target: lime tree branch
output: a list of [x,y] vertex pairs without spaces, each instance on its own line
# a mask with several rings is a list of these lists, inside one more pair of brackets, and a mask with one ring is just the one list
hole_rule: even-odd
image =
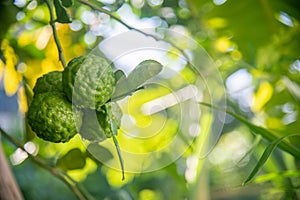
[[58,36],[55,24],[54,14],[53,10],[52,5],[49,0],[45,0],[45,2],[47,5],[49,11],[50,17],[50,21],[49,23],[52,29],[53,33],[54,40],[56,44],[58,51],[59,60],[60,60],[64,68],[66,68],[66,63],[63,52],[61,44],[59,39]]
[[67,185],[80,200],[91,199],[93,199],[90,194],[87,193],[86,190],[84,190],[80,184],[75,181],[58,169],[51,166],[45,161],[38,157],[32,155],[26,151],[26,150],[20,142],[13,137],[11,136],[7,133],[1,128],[0,129],[0,133],[13,144],[28,154],[29,158],[35,163],[46,170],[59,179]]
[[[201,102],[200,105],[212,108],[226,113],[232,116],[238,120],[243,123],[250,128],[250,130],[257,134],[262,136],[264,138],[270,142],[272,142],[276,140],[281,137],[275,133],[269,130],[259,126],[252,124],[250,121],[243,117],[239,115],[224,108],[219,107],[214,105],[208,104],[210,103]],[[278,145],[281,149],[289,153],[295,157],[296,158],[300,160],[300,151],[295,147],[291,144],[283,140]]]
[[132,30],[142,34],[146,36],[151,37],[157,41],[164,41],[168,43],[181,52],[184,57],[188,60],[190,60],[189,59],[188,55],[184,52],[184,50],[179,47],[173,42],[163,38],[157,36],[149,33],[147,33],[139,29],[135,28],[131,26],[125,22],[118,16],[114,14],[110,11],[99,6],[97,6],[91,3],[86,0],[79,0],[77,1],[85,5],[86,5],[92,9],[106,14],[110,16],[113,19],[117,21],[123,25],[130,30]]

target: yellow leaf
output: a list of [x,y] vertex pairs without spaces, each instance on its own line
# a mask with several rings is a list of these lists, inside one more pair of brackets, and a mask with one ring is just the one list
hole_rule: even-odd
[[208,26],[209,26],[214,29],[218,29],[226,27],[228,23],[227,23],[226,19],[222,18],[215,17],[217,18],[213,18],[207,21],[209,22],[207,22]]
[[1,81],[4,70],[4,64],[2,60],[0,58],[0,79]]
[[238,61],[242,58],[242,53],[241,52],[237,50],[233,50],[231,53],[231,56],[233,60]]
[[85,180],[86,177],[97,169],[97,164],[93,161],[91,159],[87,158],[86,160],[86,164],[85,164],[84,168],[80,169],[70,170],[67,171],[68,175],[74,179],[74,180],[79,182]]
[[139,192],[139,199],[142,200],[158,200],[163,199],[162,194],[157,191],[147,189],[143,189],[143,190]]
[[279,130],[284,130],[285,127],[281,119],[269,117],[269,118],[266,119],[266,124],[268,128]]
[[223,53],[226,53],[228,50],[231,44],[230,40],[229,39],[225,37],[222,37],[218,39],[215,42],[215,48],[219,51]]
[[22,76],[17,72],[15,67],[17,63],[17,58],[12,47],[10,47],[8,42],[7,40],[3,40],[2,45],[2,49],[4,56],[6,59],[5,71],[4,76],[4,85],[5,91],[8,96],[11,96],[15,94],[17,90],[22,79]]
[[25,114],[26,113],[28,108],[26,95],[25,90],[24,86],[23,88],[22,86],[18,91],[18,98],[19,112],[23,114]]
[[34,39],[35,41],[36,35],[36,31],[25,31],[21,33],[18,38],[18,42],[19,46],[23,47],[32,43],[33,43]]
[[261,110],[265,104],[269,101],[272,96],[273,92],[273,88],[271,84],[267,82],[262,82],[259,87],[258,91],[257,92],[254,96],[254,102],[252,106],[252,110],[255,112],[257,112]]
[[105,175],[106,173],[107,180],[111,186],[115,187],[116,188],[120,188],[127,183],[131,182],[134,177],[134,174],[130,173],[125,173],[125,180],[122,180],[121,176],[121,172],[118,170],[114,169],[110,167],[107,167],[103,168]]

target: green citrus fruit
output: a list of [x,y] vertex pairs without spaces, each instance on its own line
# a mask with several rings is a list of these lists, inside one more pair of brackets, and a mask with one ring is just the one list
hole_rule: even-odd
[[60,71],[52,71],[54,72],[50,72],[37,79],[37,81],[34,88],[33,89],[34,95],[35,95],[46,92],[52,92],[54,91],[59,92],[63,92],[62,79],[62,72]]
[[48,92],[35,95],[29,107],[27,116],[28,122],[32,129],[37,135],[39,137],[45,140],[53,142],[66,142],[70,140],[77,132],[78,134],[76,123],[80,128],[80,117],[77,116],[81,113],[74,113],[72,108],[72,104],[69,102],[64,94],[59,92]]
[[114,74],[111,67],[105,58],[97,56],[91,54],[87,56],[75,58],[69,62],[63,73],[63,88],[68,98],[72,103],[81,108],[85,108],[94,109],[100,110],[103,105],[110,99],[112,94],[114,90],[115,83],[115,79]]

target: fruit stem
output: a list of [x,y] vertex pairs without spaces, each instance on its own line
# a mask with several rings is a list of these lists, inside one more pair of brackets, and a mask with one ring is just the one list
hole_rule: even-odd
[[52,6],[49,0],[44,0],[47,5],[49,11],[50,17],[50,19],[49,23],[52,29],[53,33],[54,40],[56,44],[58,52],[59,59],[61,62],[63,66],[63,68],[66,68],[67,65],[65,60],[61,44],[59,39],[58,36],[55,24],[54,13],[52,7]]
[[124,164],[124,163],[121,153],[119,145],[114,133],[113,132],[112,137],[114,142],[118,155],[122,171],[122,181],[125,180]]

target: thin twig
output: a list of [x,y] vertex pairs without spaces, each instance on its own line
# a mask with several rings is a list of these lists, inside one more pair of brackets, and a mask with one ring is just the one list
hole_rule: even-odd
[[94,10],[104,13],[108,15],[123,25],[130,30],[133,30],[146,36],[151,37],[157,41],[163,41],[168,43],[176,49],[180,51],[182,54],[187,60],[189,63],[189,57],[184,50],[179,47],[173,42],[163,38],[157,36],[149,33],[147,33],[139,29],[135,28],[131,26],[125,22],[119,17],[108,10],[101,7],[95,5],[85,0],[78,0],[78,2],[88,6]]
[[77,182],[70,178],[65,176],[63,172],[51,166],[45,161],[38,157],[32,155],[26,151],[26,150],[20,142],[13,137],[8,134],[0,127],[0,130],[1,134],[17,147],[21,149],[23,151],[27,153],[30,159],[41,167],[45,169],[51,173],[53,175],[65,183],[74,193],[80,200],[91,199],[92,199],[91,195],[84,191],[79,187]]
[[53,32],[53,36],[58,50],[59,59],[61,62],[64,68],[66,68],[66,63],[63,52],[61,44],[59,39],[58,36],[55,24],[54,13],[52,7],[52,5],[49,0],[45,0],[45,2],[47,5],[49,11],[50,17],[50,21],[49,23],[51,27]]

